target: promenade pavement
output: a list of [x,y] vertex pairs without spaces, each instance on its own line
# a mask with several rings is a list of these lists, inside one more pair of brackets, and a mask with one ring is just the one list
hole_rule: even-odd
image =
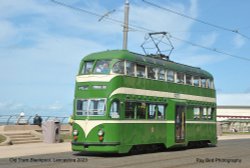
[[224,140],[239,139],[250,139],[250,134],[240,134],[242,135],[236,134],[225,134],[227,135],[219,136],[218,135],[218,140]]
[[62,143],[56,143],[52,144],[46,143],[37,143],[21,144],[5,146],[0,146],[0,158],[6,158],[15,157],[26,156],[42,154],[60,153],[63,152],[70,152],[71,150],[71,146],[70,142],[64,142]]
[[[0,158],[6,158],[17,157],[34,155],[45,154],[57,153],[66,152],[70,152],[71,150],[71,146],[70,142],[64,142],[62,143],[56,143],[52,144],[44,143],[36,143],[22,144],[6,146],[0,146]],[[250,135],[225,135],[223,136],[219,136],[218,139],[219,140],[241,139],[250,139]]]

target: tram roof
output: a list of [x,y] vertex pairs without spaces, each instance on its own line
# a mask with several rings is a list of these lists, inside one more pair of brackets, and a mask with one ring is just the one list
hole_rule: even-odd
[[159,67],[159,66],[162,67],[180,72],[187,73],[185,74],[199,75],[199,76],[208,78],[213,79],[213,76],[208,72],[198,67],[194,67],[187,65],[182,64],[174,62],[170,60],[166,60],[161,58],[156,58],[152,56],[149,56],[131,52],[127,50],[108,50],[106,51],[98,52],[90,54],[84,57],[82,61],[87,61],[105,59],[119,59],[137,62],[139,63],[143,63],[142,62],[147,65],[153,65]]

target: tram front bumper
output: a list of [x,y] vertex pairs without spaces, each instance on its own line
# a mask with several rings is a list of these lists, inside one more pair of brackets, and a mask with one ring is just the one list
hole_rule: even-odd
[[115,153],[119,151],[119,148],[120,142],[99,142],[101,143],[95,142],[73,142],[75,141],[71,142],[72,146],[72,150],[75,151],[80,151],[97,152],[104,152]]

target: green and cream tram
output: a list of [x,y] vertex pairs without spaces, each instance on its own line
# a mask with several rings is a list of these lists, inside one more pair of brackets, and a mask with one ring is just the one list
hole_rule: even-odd
[[215,145],[217,143],[216,128],[216,94],[212,75],[202,69],[177,63],[157,57],[150,57],[130,52],[126,50],[114,50],[95,53],[89,55],[83,58],[80,64],[80,69],[76,79],[74,103],[72,142],[72,150],[77,151],[127,153],[135,146],[146,145],[160,145],[168,148],[186,146],[191,143],[204,144],[211,144]]

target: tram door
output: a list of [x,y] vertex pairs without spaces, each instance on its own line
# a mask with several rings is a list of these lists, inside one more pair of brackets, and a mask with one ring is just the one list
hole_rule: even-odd
[[175,112],[175,142],[177,143],[181,143],[185,142],[185,111],[186,109],[184,105],[176,105]]

